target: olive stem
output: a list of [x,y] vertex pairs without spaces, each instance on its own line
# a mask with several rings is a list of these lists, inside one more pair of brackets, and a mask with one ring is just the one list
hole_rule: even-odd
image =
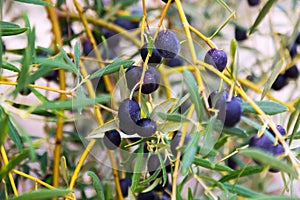
[[[15,182],[11,172],[9,172],[8,175],[9,180],[14,194],[16,196],[18,196],[18,190],[17,190]],[[0,148],[1,154],[3,161],[4,166],[3,166],[5,170],[5,166],[8,165],[8,158],[4,147],[3,144]]]

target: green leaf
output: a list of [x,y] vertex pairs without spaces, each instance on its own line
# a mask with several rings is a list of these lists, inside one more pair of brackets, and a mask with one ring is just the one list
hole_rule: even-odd
[[91,98],[81,99],[83,100],[79,102],[79,101],[74,102],[73,100],[59,101],[57,101],[47,102],[41,105],[39,105],[34,108],[34,105],[32,108],[34,113],[35,112],[45,110],[61,110],[61,109],[65,110],[69,110],[76,109],[80,107],[86,107],[94,105],[99,103],[100,104],[109,102],[111,97],[109,96],[111,95],[101,95],[101,97]]
[[50,199],[54,197],[61,197],[66,195],[72,192],[72,190],[64,189],[39,189],[37,190],[25,193],[22,194],[17,197],[11,198],[8,200],[29,200],[27,199],[33,200]]
[[[218,128],[222,128],[221,127],[217,122],[217,115],[216,115],[212,117],[206,127],[204,134],[203,142],[201,147],[200,150],[200,154],[204,156],[205,156],[212,150],[214,146],[217,141],[217,136],[218,138],[221,133],[221,130],[217,130]],[[213,133],[217,134],[218,135],[213,135]]]
[[10,119],[9,118],[8,127],[8,133],[10,138],[15,144],[20,151],[24,148],[23,147],[22,143],[21,138],[17,130],[14,126]]
[[30,136],[29,135],[18,122],[13,116],[10,116],[10,121],[11,119],[12,124],[15,124],[14,125],[22,137],[22,139],[27,146],[28,146],[30,158],[31,161],[35,161],[36,159],[35,145],[33,144]]
[[263,169],[263,167],[255,165],[256,166],[248,166],[238,170],[236,170],[222,177],[219,181],[220,182],[224,182],[241,177],[246,176],[252,175],[253,174],[260,173]]
[[132,177],[132,181],[131,190],[133,192],[135,192],[136,189],[139,184],[141,175],[143,160],[143,151],[144,145],[142,144],[141,143],[137,152],[137,156],[134,167],[134,172]]
[[161,119],[161,118],[158,114],[159,112],[163,113],[167,113],[176,103],[176,99],[174,98],[169,98],[171,99],[167,99],[156,106],[155,107],[151,113],[150,118],[154,121],[155,121],[159,122],[164,123],[165,121]]
[[16,1],[24,3],[32,4],[36,5],[47,6],[53,6],[53,5],[45,1],[41,0],[14,0]]
[[[42,115],[40,116],[54,117],[58,117],[55,115],[58,115],[64,118],[65,119],[67,119],[67,117],[64,113],[64,112],[56,110],[54,110],[52,114],[52,112],[44,111],[31,112],[33,113],[31,114]],[[33,88],[31,88],[32,93],[43,103],[49,103],[50,101],[37,90]],[[23,104],[22,106],[24,106]],[[28,105],[27,107],[29,107]],[[26,108],[25,106],[24,108]]]
[[283,160],[281,160],[277,158],[270,154],[258,149],[252,148],[247,148],[249,149],[244,149],[240,151],[240,155],[241,154],[265,165],[269,165],[271,169],[272,168],[273,168],[289,174],[293,177],[297,177],[297,172],[292,168],[294,167],[290,165]]
[[196,166],[200,166],[205,168],[214,170],[219,171],[224,171],[231,172],[234,170],[229,167],[224,165],[218,164],[214,164],[212,163],[208,160],[201,158],[195,157],[193,161],[193,162]]
[[167,175],[168,177],[166,170],[164,159],[163,159],[161,154],[157,154],[159,159],[160,165],[160,169],[157,170],[162,171],[163,177],[162,176],[163,180],[163,184],[162,184],[163,186],[167,184],[168,179]]
[[248,135],[245,130],[238,127],[230,127],[232,128],[227,127],[223,127],[222,132],[226,134],[235,136],[244,138],[248,137]]
[[[116,129],[118,128],[118,124],[119,124],[118,120],[112,120],[110,121],[109,121],[93,130],[92,132],[88,134],[87,139],[96,138],[102,138],[104,137],[104,133],[107,131],[111,130]],[[99,137],[95,137],[98,135],[99,135]]]
[[22,91],[21,90],[26,88],[30,82],[29,81],[29,70],[30,66],[32,63],[32,59],[34,54],[35,38],[35,29],[30,29],[30,25],[29,21],[28,16],[24,14],[24,19],[26,27],[28,27],[27,36],[27,41],[28,45],[26,47],[24,52],[23,53],[23,57],[21,62],[22,66],[21,65],[21,70],[17,79],[17,83],[15,90],[13,91],[13,95],[16,96],[18,92]]
[[274,59],[274,61],[272,65],[273,66],[274,66],[271,71],[272,71],[271,75],[268,77],[268,81],[266,82],[261,96],[261,101],[264,98],[269,91],[279,74],[281,70],[284,63],[282,59],[281,61],[278,53],[277,53]]
[[79,73],[80,58],[80,46],[79,42],[76,42],[74,49],[74,63],[77,70]]
[[188,200],[194,200],[191,188],[189,186],[188,189]]
[[180,129],[182,125],[182,123],[168,122],[163,122],[165,123],[157,124],[157,131],[164,132],[170,132],[175,131]]
[[104,8],[101,0],[95,0],[95,4],[94,5],[96,12],[98,15],[99,16],[103,16],[101,15]]
[[114,73],[115,72],[119,71],[119,70],[122,65],[124,69],[125,69],[133,65],[134,63],[134,61],[130,60],[117,60],[112,63],[108,65],[104,68],[98,70],[89,76],[89,80],[91,80],[95,78],[100,78],[102,76]]
[[[257,101],[255,102],[266,114],[271,115],[273,115],[285,112],[287,112],[289,108],[284,105],[273,101]],[[245,113],[252,113],[257,114],[256,110],[248,103],[247,102],[243,102],[242,105],[244,114]]]
[[8,173],[18,165],[25,159],[28,158],[29,153],[29,149],[23,149],[21,152],[15,155],[11,158],[6,166],[3,165],[0,171],[0,180],[1,180],[5,177],[6,177]]
[[[56,117],[56,115],[51,112],[45,111],[34,111],[30,113],[36,115],[37,115],[45,117]],[[18,109],[25,110],[25,109],[29,109],[30,107],[29,105],[14,103],[9,101],[7,102],[12,103],[12,106]],[[67,118],[64,114],[58,111],[56,111],[60,113],[59,115],[63,116],[61,117]],[[37,91],[36,89],[35,91]],[[54,112],[56,112],[55,110]]]
[[204,109],[203,103],[199,93],[197,83],[192,74],[192,73],[186,70],[183,73],[184,77],[184,81],[188,89],[191,99],[195,106],[195,110],[197,114],[198,120],[199,121],[201,122],[202,121],[202,117]]
[[83,109],[86,106],[82,105],[81,106],[81,101],[84,99],[86,99],[86,97],[83,86],[80,86],[76,91],[76,96],[73,100],[74,105],[77,105],[78,103],[79,107],[77,107],[77,113],[78,111],[80,115],[81,114]]
[[3,36],[7,36],[20,34],[28,30],[28,28],[27,27],[23,28],[22,29],[19,25],[15,24],[14,24],[10,22],[1,21],[0,23],[0,27],[1,35]]
[[64,180],[67,185],[68,185],[69,181],[69,173],[66,160],[65,156],[62,156],[60,160],[60,171]]
[[181,167],[181,172],[182,174],[186,174],[188,171],[188,169],[192,164],[198,149],[198,143],[201,135],[198,131],[192,139],[187,146],[183,155]]
[[160,118],[161,116],[161,119],[174,122],[189,122],[190,120],[183,115],[176,113],[168,114],[161,112],[157,112],[157,114]]
[[254,198],[256,199],[258,197],[262,197],[266,195],[264,195],[249,189],[243,186],[236,184],[233,185],[229,183],[224,183],[224,187],[229,191],[232,193],[234,193],[240,195],[244,197]]
[[273,5],[273,4],[277,2],[277,0],[269,0],[264,6],[257,17],[253,25],[250,27],[249,34],[250,35],[252,34],[261,22],[268,13]]
[[293,126],[293,123],[297,116],[298,118],[299,114],[300,106],[300,101],[297,101],[294,106],[295,108],[295,110],[291,113],[288,121],[287,128],[286,127],[287,132],[290,132],[290,130]]
[[55,55],[57,56],[46,58],[36,58],[35,60],[35,64],[40,64],[40,66],[38,70],[33,74],[30,77],[29,81],[32,82],[42,77],[51,71],[55,68],[63,69],[67,71],[70,71],[76,74],[78,74],[78,72],[74,65],[69,65],[71,64],[65,62],[62,54]]
[[236,56],[237,48],[237,43],[235,39],[232,39],[231,42],[230,47],[230,51],[231,61],[230,63],[231,75],[237,77],[237,74],[238,70],[236,68],[237,65],[235,65]]
[[5,111],[4,110],[1,106],[0,104],[0,125],[1,129],[0,138],[0,148],[4,143],[4,141],[8,132],[8,122],[9,118]]
[[[299,135],[298,129],[299,131],[300,121],[300,112],[299,114],[300,106],[300,101],[299,101],[295,104],[294,108],[295,106],[295,111],[293,113],[292,112],[288,121],[287,130],[287,132],[290,132],[291,127],[293,127],[292,133],[289,135],[290,141],[289,139],[289,144],[290,146],[295,138],[296,140],[298,133]],[[296,118],[296,122],[295,120]],[[293,123],[294,121],[294,125]]]
[[88,171],[87,174],[88,176],[92,177],[93,181],[93,185],[96,191],[97,195],[97,199],[101,200],[105,200],[105,198],[102,184],[100,180],[97,175],[93,172],[92,171]]
[[2,68],[10,71],[17,72],[19,73],[20,71],[20,69],[19,69],[15,66],[10,63],[6,62],[8,61],[3,61],[1,67]]
[[39,159],[38,159],[40,163],[41,169],[42,172],[46,174],[47,173],[48,159],[48,152],[44,152],[43,155],[41,155]]
[[230,138],[230,137],[226,135],[227,136],[220,137],[216,143],[215,142],[214,149],[217,150],[220,148],[227,142],[228,138]]

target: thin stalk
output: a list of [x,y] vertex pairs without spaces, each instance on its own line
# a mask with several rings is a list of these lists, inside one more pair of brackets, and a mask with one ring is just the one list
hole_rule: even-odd
[[38,183],[41,185],[42,185],[49,189],[54,189],[56,188],[51,185],[45,182],[44,182],[41,180],[37,178],[27,174],[18,170],[14,169],[13,168],[12,172],[26,178]]
[[211,40],[207,37],[202,34],[202,33],[192,26],[190,24],[189,29],[193,32],[199,37],[211,48],[217,48],[215,44],[214,44],[212,40]]
[[[82,154],[77,164],[74,172],[71,178],[69,189],[73,189],[75,185],[78,175],[85,160],[89,152],[93,147],[96,141],[95,139],[92,139],[89,143],[87,147]],[[110,156],[110,160],[112,165],[112,172],[114,177],[118,198],[118,199],[123,200],[123,198],[124,200],[119,182],[118,170],[117,172],[115,165],[116,167],[115,161],[113,156]],[[94,113],[98,122],[99,125],[103,125],[103,121],[99,106],[95,105],[94,108]],[[96,96],[92,84],[90,80],[89,79],[86,83],[87,88],[89,95],[93,98],[97,97]],[[79,69],[81,69],[81,73],[83,77],[84,78],[88,76],[87,72],[85,68],[81,62],[82,67]]]
[[[59,171],[60,159],[61,149],[61,145],[63,138],[63,128],[64,124],[63,121],[63,117],[58,115],[57,118],[58,122],[57,123],[57,127],[55,137],[54,159],[53,174],[53,186],[56,187],[59,185],[60,169]],[[50,6],[46,6],[47,13],[52,25],[52,31],[54,35],[54,41],[56,45],[56,52],[58,52],[58,50],[57,45],[62,46],[62,40],[59,22],[58,17],[55,10],[55,7]],[[65,73],[63,69],[60,69],[58,74],[59,78],[59,84],[60,90],[64,90],[66,89],[65,80]],[[65,100],[66,98],[65,94],[60,93],[60,100]],[[52,0],[47,0],[48,3],[52,4]],[[58,198],[53,198],[54,200]],[[60,111],[63,112],[63,110]]]
[[[93,35],[89,27],[89,26],[88,22],[86,18],[83,14],[83,10],[77,1],[78,0],[73,0],[73,2],[79,15],[80,19],[82,22],[86,32],[88,38],[91,43],[96,56],[97,60],[103,61],[97,47],[97,45]],[[107,76],[103,76],[103,79],[106,87],[109,92],[112,93],[114,88],[113,84],[110,80],[109,76],[105,75]],[[100,68],[104,68],[106,66],[102,63],[104,62],[99,62]]]
[[[181,154],[181,151],[178,151],[177,154],[176,160],[174,168],[172,184],[172,194],[171,198],[172,200],[176,200],[176,194],[177,188],[176,190],[177,185],[177,181],[179,166]],[[189,123],[187,122],[185,122],[183,126],[183,127],[179,144],[177,148],[179,148],[183,146],[184,144],[185,138],[187,131]],[[194,111],[194,106],[193,103],[187,115],[187,118],[191,118],[192,115]]]
[[[18,191],[13,177],[11,172],[8,173],[9,180],[11,184],[12,189],[15,196],[18,196]],[[3,159],[4,167],[8,164],[8,160],[6,152],[4,146],[2,145],[0,149],[1,150],[1,154]]]
[[[132,36],[131,32],[129,32],[123,28],[112,23],[111,23],[99,18],[95,18],[94,16],[90,16],[82,14],[82,16],[84,16],[88,23],[102,27],[106,28],[117,33],[118,33],[133,43],[135,46],[140,47],[140,41],[134,37]],[[59,14],[62,17],[70,17],[70,19],[76,20],[80,20],[80,16],[76,13],[71,13],[73,12],[68,13],[60,11]]]
[[[32,84],[27,85],[32,88],[36,88],[41,89],[48,91],[56,92],[62,94],[71,95],[71,96],[75,95],[70,91],[67,91],[54,88],[43,86]],[[19,84],[17,82],[7,81],[0,81],[0,86],[1,84],[4,85],[15,85]]]

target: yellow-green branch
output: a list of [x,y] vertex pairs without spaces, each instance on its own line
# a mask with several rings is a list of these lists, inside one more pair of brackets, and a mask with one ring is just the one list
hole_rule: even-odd
[[[57,116],[58,121],[57,123],[57,127],[55,137],[54,159],[53,174],[53,186],[56,187],[59,185],[59,181],[60,173],[59,168],[60,162],[61,146],[63,138],[63,127],[64,125],[62,116]],[[56,45],[62,46],[62,40],[59,22],[55,9],[55,7],[50,6],[46,6],[47,13],[52,25],[52,31],[54,35],[54,39],[56,47],[56,52],[58,52],[58,46]],[[59,84],[60,90],[64,90],[66,89],[65,80],[65,73],[63,69],[60,69],[58,74],[59,78]],[[66,98],[65,94],[60,93],[60,100],[65,100]],[[52,0],[47,0],[48,3],[52,4]],[[56,199],[58,198],[54,198],[52,199]],[[60,111],[63,112],[63,110]]]
[[[18,192],[15,184],[14,179],[11,172],[8,173],[9,180],[11,184],[11,186],[15,196],[18,196]],[[2,144],[0,151],[1,149],[1,153],[4,165],[5,167],[8,163],[8,160],[6,152],[3,145]]]

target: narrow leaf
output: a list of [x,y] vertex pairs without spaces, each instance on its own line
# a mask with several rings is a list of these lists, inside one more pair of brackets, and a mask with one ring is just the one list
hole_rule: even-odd
[[293,177],[297,177],[297,173],[293,168],[292,166],[288,164],[283,160],[281,160],[277,158],[272,155],[265,152],[261,150],[253,148],[247,148],[249,149],[244,149],[240,151],[241,154],[245,156],[253,159],[263,164],[268,165],[272,168],[285,172],[289,174]]
[[253,25],[250,27],[249,34],[250,35],[252,34],[261,22],[268,13],[273,5],[273,4],[277,2],[277,0],[269,0],[264,6],[257,17]]
[[168,121],[177,122],[189,122],[190,120],[183,115],[177,113],[167,114],[162,112],[158,112],[157,114],[160,118],[161,116],[161,119]]
[[218,137],[221,133],[221,131],[217,131],[217,128],[220,127],[217,122],[217,117],[215,114],[215,116],[211,118],[205,130],[204,135],[203,143],[200,149],[200,154],[204,156],[205,156],[213,149],[214,145],[217,141],[216,135],[215,137],[213,134],[213,133],[218,134]]
[[6,62],[8,61],[3,61],[1,67],[2,68],[10,71],[17,72],[19,73],[20,71],[20,69],[19,69],[15,66],[10,63]]
[[169,98],[171,99],[167,99],[156,106],[155,107],[151,113],[150,118],[155,121],[164,123],[164,120],[161,119],[161,117],[159,117],[158,112],[165,113],[167,113],[176,103],[176,99],[174,98]]
[[9,120],[8,125],[9,129],[8,127],[8,133],[10,138],[15,144],[20,151],[24,148],[23,147],[22,143],[21,138],[17,130],[14,126],[12,122],[10,121],[12,120]]
[[198,144],[200,137],[201,134],[198,131],[192,139],[191,142],[189,142],[188,146],[187,146],[183,155],[181,168],[181,172],[182,174],[186,174],[188,170],[188,169],[192,164],[198,149]]
[[76,69],[79,71],[80,56],[80,46],[79,42],[76,42],[74,49],[74,61]]
[[230,127],[232,128],[227,127],[223,127],[223,128],[222,132],[226,134],[235,136],[244,138],[247,137],[248,137],[248,135],[245,130],[237,127]]
[[191,99],[195,106],[196,114],[197,112],[198,121],[202,122],[202,117],[204,108],[202,100],[198,91],[198,88],[197,83],[192,74],[192,73],[186,70],[183,73],[184,77],[184,81],[188,89]]
[[224,183],[225,188],[232,193],[234,193],[240,195],[244,197],[254,198],[256,199],[258,197],[263,197],[264,195],[249,189],[243,186],[236,184],[233,185],[229,183]]
[[1,35],[3,36],[7,36],[20,34],[28,30],[28,28],[27,27],[23,28],[22,28],[18,25],[10,22],[2,21],[1,20],[0,25]]
[[[272,101],[259,101],[255,102],[266,114],[270,115],[274,115],[280,113],[282,113],[288,111],[288,107],[285,106],[285,105]],[[248,103],[247,102],[243,102],[242,105],[244,114],[245,113],[252,113],[257,114],[256,110]]]
[[7,114],[1,106],[0,107],[0,126],[2,130],[1,129],[0,140],[0,145],[1,147],[4,143],[4,141],[8,132],[8,122],[9,118]]
[[102,184],[100,180],[97,175],[93,172],[92,171],[88,171],[87,174],[88,176],[92,177],[93,181],[93,185],[96,191],[97,197],[97,199],[101,200],[105,200],[105,198]]
[[140,145],[140,146],[137,152],[137,156],[136,161],[134,167],[134,173],[132,177],[132,180],[131,191],[134,192],[139,184],[141,175],[143,160],[143,149],[144,145]]
[[104,68],[98,70],[89,76],[89,80],[96,78],[100,78],[102,76],[114,73],[115,72],[119,71],[119,70],[122,65],[124,69],[125,69],[133,65],[134,63],[134,61],[130,60],[118,60],[108,65]]
[[193,161],[193,162],[196,166],[200,166],[205,168],[214,170],[219,171],[226,171],[231,172],[234,170],[229,167],[224,165],[218,164],[214,164],[212,163],[208,160],[201,158],[195,157]]
[[109,121],[93,130],[91,133],[89,133],[87,138],[89,138],[89,136],[93,136],[96,135],[105,133],[107,131],[112,130],[118,128],[118,120],[112,120],[110,121]]
[[29,153],[29,149],[23,149],[20,153],[11,158],[6,166],[2,166],[0,173],[0,180],[1,180],[6,176],[7,176],[8,173],[18,165],[20,164],[20,162],[27,158],[28,158]]
[[57,101],[47,102],[41,105],[36,106],[35,108],[33,107],[32,107],[35,112],[43,110],[61,110],[59,109],[69,110],[76,109],[80,107],[85,107],[92,106],[99,103],[99,104],[106,103],[110,101],[110,95],[102,95],[101,97],[91,98],[82,99],[79,103],[78,101],[74,102],[73,100],[59,101]]
[[157,131],[164,132],[170,132],[175,131],[180,129],[182,125],[182,123],[166,122],[162,123],[157,125]]
[[223,176],[219,181],[220,182],[226,182],[230,180],[240,178],[238,177],[248,176],[253,174],[260,173],[263,169],[263,167],[259,166],[247,166],[247,167],[237,170],[236,170],[232,172],[227,175]]
[[36,5],[47,6],[53,6],[53,5],[45,1],[41,0],[14,0],[16,1],[24,3],[32,4]]
[[55,197],[61,197],[66,195],[72,192],[71,190],[63,189],[40,189],[38,190],[37,190],[25,193],[20,195],[20,196],[9,199],[10,200],[28,200],[28,199],[32,200],[49,199]]
[[236,65],[235,64],[236,57],[237,47],[237,43],[235,39],[232,39],[231,42],[230,47],[230,51],[231,61],[230,63],[231,75],[237,77],[237,71],[238,71],[236,67],[238,66]]
[[272,68],[272,72],[269,78],[268,79],[268,80],[265,84],[261,97],[261,101],[264,98],[269,91],[279,74],[281,69],[282,69],[283,64],[284,64],[283,60],[280,60],[279,55],[280,54],[276,54],[275,58],[274,59],[274,63],[271,65],[275,67]]

